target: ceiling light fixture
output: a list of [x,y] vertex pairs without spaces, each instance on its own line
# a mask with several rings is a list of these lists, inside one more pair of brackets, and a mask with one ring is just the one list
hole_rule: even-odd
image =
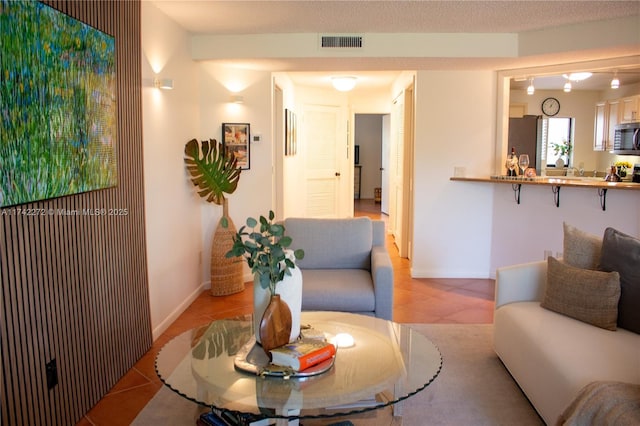
[[527,88],[527,94],[529,95],[533,95],[535,92],[535,88],[533,84],[533,77],[532,79],[531,77],[529,86]]
[[592,76],[592,72],[575,72],[577,73],[563,74],[563,76],[567,79],[571,81],[576,82],[577,82],[588,79]]
[[564,84],[563,91],[566,92],[571,92],[572,86],[570,82],[568,81]]
[[617,70],[616,72],[615,70],[613,79],[611,80],[610,87],[613,89],[617,89],[619,88],[620,82],[617,76]]
[[331,81],[334,88],[339,91],[350,91],[355,87],[357,78],[352,76],[342,76],[340,77],[331,77]]

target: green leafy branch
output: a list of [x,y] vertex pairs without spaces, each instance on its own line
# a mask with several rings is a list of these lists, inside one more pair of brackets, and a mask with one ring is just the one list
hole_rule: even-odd
[[233,238],[233,248],[225,255],[228,258],[241,256],[245,259],[253,274],[258,276],[261,287],[270,290],[271,294],[275,294],[276,284],[284,279],[285,275],[292,275],[290,270],[296,267],[294,260],[304,258],[304,250],[300,249],[293,251],[293,257],[290,250],[286,250],[292,245],[292,239],[285,234],[285,228],[282,224],[274,223],[274,213],[270,210],[268,219],[261,215],[259,221],[251,217],[247,218],[246,225],[241,227]]
[[572,145],[570,141],[564,140],[563,138],[562,143],[558,143],[552,142],[551,145],[555,155],[556,155],[560,154],[561,156],[570,155],[572,149]]

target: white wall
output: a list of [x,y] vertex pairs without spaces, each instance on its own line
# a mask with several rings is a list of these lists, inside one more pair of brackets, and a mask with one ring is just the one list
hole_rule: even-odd
[[[201,291],[202,276],[199,264],[199,254],[201,246],[200,200],[195,193],[187,175],[183,159],[184,143],[198,136],[199,117],[197,68],[189,56],[189,37],[184,31],[149,2],[142,2],[142,47],[144,164],[145,194],[147,253],[152,330],[154,339],[162,333]],[[150,87],[154,76],[174,78],[174,90],[168,91]]]
[[488,71],[418,71],[416,86],[415,169],[414,200],[414,247],[412,263],[412,277],[487,277],[489,272],[489,249],[491,245],[493,191],[490,186],[449,181],[456,166],[465,167],[468,176],[487,175],[492,166],[495,141],[495,73]]
[[[297,136],[298,140],[297,154],[286,156],[282,159],[282,164],[274,164],[274,167],[283,167],[283,186],[282,190],[283,202],[283,211],[279,213],[279,218],[283,219],[287,217],[301,217],[305,215],[306,198],[301,194],[305,194],[305,189],[306,181],[300,178],[305,175],[304,152],[305,149],[301,131],[302,119],[302,105],[297,103],[297,94],[295,86],[289,77],[283,73],[276,73],[274,78],[276,83],[283,91],[283,100],[284,108],[292,111],[296,116],[296,120],[298,128]],[[284,140],[275,142],[280,144],[284,144]]]
[[[273,175],[272,158],[273,138],[271,109],[272,95],[271,72],[249,70],[217,65],[205,62],[198,65],[199,92],[196,96],[201,117],[200,123],[199,138],[222,140],[222,123],[250,123],[250,135],[262,134],[261,142],[250,143],[250,169],[242,171],[236,191],[228,196],[229,214],[237,229],[244,225],[247,217],[257,218],[261,215],[267,215],[272,206],[272,187]],[[202,277],[210,283],[210,260],[212,239],[218,222],[222,215],[222,206],[201,202],[203,254]],[[232,89],[245,100],[242,104],[231,103]],[[248,268],[245,263],[245,279],[251,279]]]
[[551,186],[523,185],[521,191],[521,204],[516,204],[511,184],[479,184],[483,186],[491,185],[494,191],[493,216],[493,228],[491,250],[491,277],[495,276],[495,269],[502,266],[534,261],[543,259],[545,250],[551,250],[554,256],[562,251],[564,221],[580,229],[601,237],[606,227],[613,227],[634,237],[640,235],[640,199],[636,191],[611,189],[607,192],[606,211],[602,210],[596,188],[573,188],[563,187],[560,192],[560,207],[555,206]]

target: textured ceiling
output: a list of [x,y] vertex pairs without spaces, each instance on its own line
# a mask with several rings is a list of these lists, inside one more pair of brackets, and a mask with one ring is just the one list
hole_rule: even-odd
[[640,13],[640,1],[432,1],[428,0],[408,1],[326,1],[318,0],[268,1],[234,1],[152,0],[156,6],[190,32],[202,34],[243,34],[323,32],[336,33],[352,33],[367,32],[390,33],[398,32],[445,33],[473,32],[486,33],[501,33],[520,32],[577,23],[617,18]]
[[[371,33],[516,33],[578,23],[611,19],[640,14],[640,0],[630,1],[459,1],[403,0],[381,1],[345,1],[305,0],[271,1],[150,0],[152,3],[186,30],[194,34],[238,34],[309,33],[336,34]],[[265,60],[234,59],[234,65],[247,68],[289,72],[292,79],[298,84],[314,86],[329,86],[329,76],[338,72],[348,73],[359,76],[358,88],[386,87],[401,70],[424,69],[505,69],[585,61],[617,54],[610,49],[606,51],[577,52],[518,58],[309,58]],[[596,78],[575,88],[592,89],[597,84],[607,84],[603,76],[602,83],[596,83]],[[546,83],[544,79],[537,80],[536,87],[560,85],[557,78]],[[626,76],[628,80],[640,81],[639,74]],[[622,50],[620,56],[630,55],[630,51]]]

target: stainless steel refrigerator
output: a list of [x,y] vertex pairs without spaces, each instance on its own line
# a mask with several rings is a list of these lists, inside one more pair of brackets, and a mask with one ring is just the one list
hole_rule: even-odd
[[530,167],[535,167],[537,173],[540,174],[541,168],[545,166],[542,162],[543,120],[542,116],[530,115],[526,115],[521,118],[509,118],[508,147],[508,153],[510,153],[512,147],[515,148],[517,154],[529,154]]

